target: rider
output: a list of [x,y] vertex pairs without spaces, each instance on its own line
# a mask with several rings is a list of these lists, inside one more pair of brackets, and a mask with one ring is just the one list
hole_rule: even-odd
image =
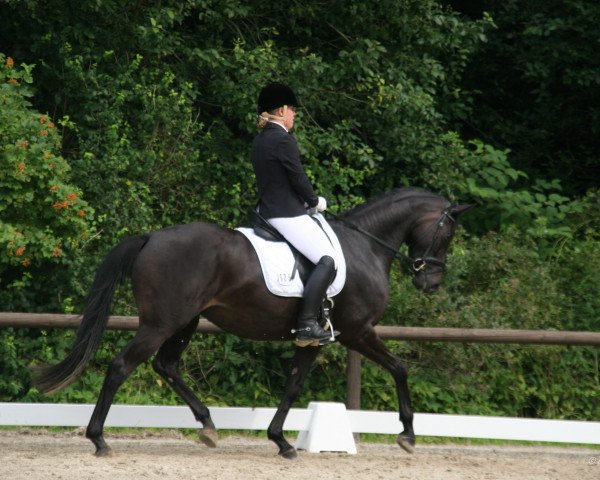
[[294,93],[289,86],[279,83],[271,83],[261,90],[258,99],[258,125],[262,130],[254,139],[251,151],[251,159],[256,177],[259,197],[258,212],[300,252],[316,265],[305,286],[296,328],[296,341],[301,342],[317,341],[322,345],[331,341],[331,334],[324,330],[318,322],[319,309],[328,287],[336,276],[335,252],[326,234],[307,213],[307,207],[322,213],[327,207],[326,199],[316,195],[301,163],[297,142],[289,132],[293,128],[296,108],[298,102]]

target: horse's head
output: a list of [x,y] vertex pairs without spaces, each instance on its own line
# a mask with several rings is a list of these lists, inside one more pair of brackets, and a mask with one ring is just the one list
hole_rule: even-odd
[[427,214],[418,222],[408,238],[410,267],[414,276],[413,283],[417,289],[430,293],[436,291],[439,287],[443,277],[447,252],[457,227],[457,217],[471,208],[475,205],[464,204],[462,205],[452,205],[440,212],[432,212]]

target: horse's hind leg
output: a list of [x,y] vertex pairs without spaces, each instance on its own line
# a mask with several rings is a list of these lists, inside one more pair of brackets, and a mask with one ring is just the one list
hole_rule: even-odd
[[279,454],[285,458],[292,459],[297,457],[297,453],[295,448],[287,442],[283,435],[283,425],[291,407],[300,392],[306,377],[321,347],[296,347],[291,373],[288,378],[284,395],[276,412],[267,430],[268,438],[276,443],[279,448]]
[[86,431],[86,436],[96,445],[96,456],[104,456],[109,454],[110,450],[103,438],[103,427],[111,405],[117,390],[137,366],[150,358],[164,341],[164,336],[154,330],[140,327],[136,335],[110,365],[98,400]]
[[392,354],[377,335],[374,329],[370,329],[353,341],[344,343],[344,345],[357,351],[383,367],[391,373],[396,383],[397,393],[399,404],[399,413],[400,419],[403,425],[403,431],[397,436],[397,444],[409,453],[414,453],[415,437],[413,426],[413,413],[411,405],[407,379],[408,373],[406,368],[399,358]]
[[199,318],[196,317],[182,330],[168,339],[160,348],[152,364],[155,371],[166,380],[176,393],[178,393],[191,409],[197,421],[201,422],[203,426],[198,432],[200,440],[206,445],[210,447],[216,447],[217,437],[216,429],[210,415],[209,409],[203,404],[199,400],[193,392],[184,382],[179,370],[179,362],[182,353],[187,346],[198,325]]

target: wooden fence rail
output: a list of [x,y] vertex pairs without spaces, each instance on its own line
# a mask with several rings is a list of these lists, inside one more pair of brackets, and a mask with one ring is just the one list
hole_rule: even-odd
[[[375,328],[379,336],[384,339],[419,341],[431,341],[477,343],[501,343],[534,344],[586,346],[600,346],[600,332],[535,330],[484,329],[388,326],[376,326]],[[79,324],[80,319],[73,315],[61,314],[0,312],[0,327],[59,328],[76,328]],[[138,326],[138,317],[132,316],[110,316],[108,324],[108,329],[127,330],[136,330]],[[205,319],[201,319],[198,326],[198,331],[212,333],[226,333],[218,327]]]
[[[600,332],[531,330],[448,328],[386,326],[376,326],[377,333],[383,339],[418,341],[431,341],[477,343],[506,343],[585,346],[600,346]],[[81,320],[77,316],[64,314],[0,312],[0,327],[47,328],[76,328]],[[347,409],[360,409],[360,384],[361,356],[357,353],[348,349],[347,376]],[[138,328],[138,316],[110,316],[107,328],[132,331]],[[221,329],[205,319],[201,319],[198,326],[198,331],[208,333],[226,333]]]

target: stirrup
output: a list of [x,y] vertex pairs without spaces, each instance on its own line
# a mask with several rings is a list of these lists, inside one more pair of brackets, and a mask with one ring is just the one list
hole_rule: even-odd
[[298,340],[296,339],[292,341],[296,346],[301,347],[305,347],[310,346],[315,347],[327,345],[336,341],[335,336],[339,335],[340,332],[334,330],[332,336],[321,340],[317,339],[311,340]]
[[317,339],[313,340],[294,340],[292,341],[296,346],[301,347],[305,347],[310,346],[317,347],[321,345],[321,341]]
[[[329,335],[325,332],[319,336],[315,335],[316,336],[311,335],[311,330],[314,328],[310,326],[306,326],[306,327],[298,329],[292,329],[290,333],[296,334],[296,337],[293,342],[297,345],[302,347],[310,345],[313,346],[317,346],[322,343],[319,343],[330,339],[324,335]],[[314,323],[320,327],[318,322]]]
[[[336,341],[336,336],[340,334],[340,331],[334,330],[330,319],[328,315],[321,319],[323,321],[317,323],[326,333],[327,329],[330,333],[329,336],[325,337],[322,334],[321,338],[314,338],[300,339],[296,338],[293,343],[300,347],[313,346],[322,346]],[[310,331],[311,330],[310,326],[300,330]],[[297,333],[300,331],[297,329],[292,329],[291,332],[293,333]]]
[[323,301],[321,308],[321,326],[325,331],[329,330],[331,334],[329,338],[320,342],[320,345],[325,345],[336,341],[336,337],[341,333],[334,329],[331,321],[331,317],[330,313],[333,308],[335,304],[333,298],[327,297]]

